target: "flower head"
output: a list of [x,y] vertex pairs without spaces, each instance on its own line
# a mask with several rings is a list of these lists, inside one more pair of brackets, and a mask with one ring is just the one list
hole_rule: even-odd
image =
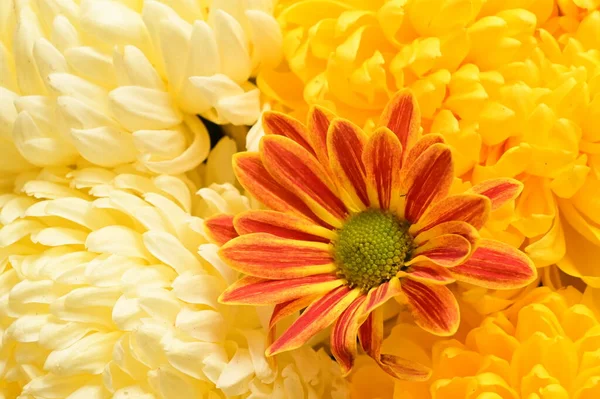
[[[598,377],[598,340],[600,324],[597,314],[598,308],[585,304],[581,293],[571,287],[555,292],[546,287],[535,289],[508,309],[490,316],[482,320],[462,337],[455,339],[443,339],[415,331],[411,324],[401,320],[383,344],[392,351],[408,353],[432,366],[433,371],[432,378],[426,382],[395,381],[387,380],[367,365],[363,372],[359,368],[353,378],[353,397],[364,399],[379,397],[404,399],[455,398],[459,399],[492,398],[570,398],[585,399],[597,397],[600,392],[600,381]],[[384,379],[382,384],[388,388],[378,396],[371,395],[365,386],[373,379]]]
[[518,182],[508,179],[487,180],[467,193],[449,196],[453,173],[451,151],[439,135],[419,135],[420,114],[411,92],[404,91],[397,94],[385,108],[378,128],[369,136],[355,125],[318,107],[312,109],[307,126],[283,114],[272,112],[265,114],[263,125],[268,134],[261,141],[259,153],[240,153],[234,157],[234,169],[241,184],[270,210],[248,211],[237,216],[219,215],[206,221],[207,232],[222,246],[220,256],[233,268],[247,275],[228,288],[220,297],[221,302],[260,305],[276,304],[271,320],[272,327],[285,316],[305,307],[304,312],[266,351],[272,355],[299,347],[319,331],[334,323],[331,339],[332,352],[346,373],[351,369],[356,353],[356,335],[360,336],[363,348],[390,374],[400,378],[424,379],[429,376],[428,368],[381,352],[382,318],[378,308],[390,298],[401,295],[405,297],[418,325],[434,334],[452,335],[459,325],[459,312],[455,298],[446,285],[458,280],[493,288],[512,288],[524,286],[535,278],[535,268],[526,256],[508,245],[479,237],[478,231],[486,221],[491,210],[516,197],[522,188]]
[[470,0],[337,1],[281,0],[275,13],[282,28],[286,64],[277,69],[264,71],[258,78],[259,87],[278,103],[297,113],[306,113],[306,105],[319,104],[358,124],[369,128],[375,125],[379,113],[396,90],[406,87],[413,90],[422,107],[423,123],[429,131],[442,134],[452,149],[455,162],[455,175],[467,184],[475,185],[489,178],[509,177],[521,181],[525,188],[516,203],[493,215],[482,234],[521,247],[540,268],[555,264],[568,274],[582,279],[591,286],[600,287],[600,270],[593,261],[600,252],[599,188],[600,176],[598,121],[600,105],[600,87],[597,83],[600,60],[597,51],[600,45],[597,32],[600,19],[599,3],[595,0],[536,0],[492,1]]

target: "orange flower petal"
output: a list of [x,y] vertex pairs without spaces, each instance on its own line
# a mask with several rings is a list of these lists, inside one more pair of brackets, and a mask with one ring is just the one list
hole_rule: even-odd
[[365,179],[365,168],[362,158],[363,149],[367,141],[367,136],[359,127],[343,119],[334,119],[330,126],[327,141],[331,170],[341,188],[347,193],[350,198],[345,200],[347,208],[358,210],[362,210],[369,204]]
[[446,285],[455,282],[456,280],[447,268],[433,264],[425,264],[421,265],[412,265],[406,272],[406,277],[415,280],[428,284],[435,284]]
[[350,304],[360,295],[360,291],[355,289],[351,289],[346,286],[342,286],[333,290],[311,304],[302,314],[266,351],[266,355],[270,356],[300,347],[316,334],[333,323]]
[[523,189],[523,184],[515,179],[507,178],[499,178],[487,180],[472,187],[470,191],[488,197],[491,202],[491,209],[494,210],[499,208],[507,202],[517,198]]
[[453,179],[453,168],[451,152],[449,146],[442,144],[434,144],[419,156],[407,172],[402,182],[401,192],[406,194],[405,199],[404,217],[411,222],[416,222],[432,203],[447,196]]
[[320,163],[328,166],[329,162],[327,144],[327,139],[328,131],[331,121],[336,117],[335,114],[320,106],[312,106],[308,115],[308,121],[307,123],[310,141]]
[[298,278],[279,280],[273,280],[260,278],[252,276],[245,276],[230,286],[220,295],[219,299],[220,303],[235,304],[264,305],[269,305],[286,302],[297,298],[325,293],[344,284],[344,280],[338,278],[333,274],[322,274]]
[[291,139],[302,146],[310,152],[314,154],[310,141],[306,127],[299,121],[283,113],[274,111],[267,111],[263,114],[262,123],[266,134],[272,134],[284,136]]
[[204,220],[204,230],[210,239],[219,245],[222,245],[239,235],[235,229],[233,223],[234,216],[231,215],[223,214],[218,214]]
[[447,234],[455,234],[464,237],[471,245],[471,250],[474,250],[479,238],[479,233],[471,224],[461,221],[449,221],[434,226],[431,228],[418,234],[413,241],[415,245],[420,245],[436,237]]
[[381,354],[381,346],[383,338],[383,313],[380,307],[370,314],[362,325],[359,330],[359,338],[362,346],[366,353],[374,359],[384,371],[393,377],[404,380],[421,381],[428,379],[431,373],[430,369],[418,363],[414,362],[389,354]]
[[492,289],[509,289],[520,288],[534,281],[537,276],[537,271],[532,261],[521,251],[507,244],[498,241],[486,239],[481,239],[477,248],[468,260],[464,263],[449,270],[457,280]]
[[410,150],[403,164],[403,169],[407,171],[414,163],[418,157],[430,147],[435,144],[445,144],[444,138],[439,134],[426,134],[420,138]]
[[237,237],[224,245],[219,251],[220,257],[233,268],[248,275],[270,279],[281,279],[296,278],[333,272],[336,268],[331,257],[329,245],[322,243],[285,239],[270,234],[260,233],[255,233]]
[[477,230],[481,229],[489,217],[491,207],[491,203],[489,199],[481,195],[473,194],[458,194],[442,199],[431,207],[416,224],[412,225],[410,229],[410,233],[415,236],[426,230],[430,229],[437,225],[451,221],[462,221],[470,224]]
[[259,201],[268,207],[275,210],[283,212],[289,212],[299,216],[305,217],[311,220],[321,222],[319,218],[299,198],[273,179],[264,166],[258,153],[254,153],[245,152],[233,155],[233,165],[236,176],[241,185],[253,196]]
[[410,148],[414,145],[418,138],[421,119],[420,111],[416,100],[411,91],[407,89],[403,89],[396,93],[392,99],[388,103],[383,111],[379,122],[379,126],[386,126],[397,135],[403,148],[405,151],[404,156],[406,157]]
[[394,277],[390,280],[372,289],[368,292],[367,299],[365,304],[364,313],[369,314],[377,308],[385,303],[389,299],[401,293],[400,283],[399,279]]
[[456,299],[453,294],[446,286],[440,285],[429,285],[410,279],[401,279],[401,283],[402,290],[406,296],[409,307],[417,325],[429,332],[436,335],[447,336],[454,334],[457,330],[460,322],[459,308]]
[[424,244],[416,248],[412,253],[413,258],[405,265],[418,264],[424,262],[431,262],[437,265],[448,267],[453,267],[462,263],[469,255],[471,251],[471,246],[468,240],[459,235],[453,234],[446,234],[434,238],[428,241]]
[[358,334],[359,340],[364,351],[375,360],[379,362],[381,351],[381,347],[383,339],[383,313],[382,308],[377,308],[368,314],[366,319],[360,327]]
[[305,149],[291,140],[285,137],[271,135],[263,137],[260,145],[261,149],[261,157],[266,168],[269,172],[278,182],[296,195],[318,216],[327,223],[335,227],[341,227],[341,222],[345,217],[347,213],[345,206],[337,194],[337,191],[322,165]]
[[361,320],[361,308],[366,298],[364,295],[357,298],[340,316],[334,324],[331,334],[331,350],[333,355],[336,359],[342,370],[344,376],[350,372],[353,366],[357,353],[357,335]]
[[369,199],[371,206],[385,209],[389,209],[393,206],[392,201],[399,198],[400,186],[400,171],[402,160],[402,145],[396,136],[387,128],[383,127],[376,130],[371,136],[365,148],[363,156],[363,160],[366,170],[366,181]]
[[275,211],[265,210],[251,210],[238,214],[234,219],[235,230],[240,234],[263,233],[268,233],[280,237],[298,240],[324,242],[328,243],[336,237],[336,233],[329,229],[314,224],[306,219],[289,214]]
[[426,381],[431,377],[432,371],[431,369],[417,362],[412,361],[396,356],[388,354],[381,354],[380,363],[382,367],[387,373],[400,380],[413,381]]

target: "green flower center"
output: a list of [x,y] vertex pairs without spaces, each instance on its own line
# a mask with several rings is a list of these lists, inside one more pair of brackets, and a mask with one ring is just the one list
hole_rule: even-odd
[[334,250],[334,258],[338,267],[338,274],[347,280],[352,287],[357,287],[366,291],[381,284],[395,276],[404,266],[405,261],[410,258],[410,253],[413,248],[412,238],[408,232],[409,224],[400,220],[392,213],[376,209],[368,209],[368,210],[352,215],[338,231],[338,238],[333,242]]

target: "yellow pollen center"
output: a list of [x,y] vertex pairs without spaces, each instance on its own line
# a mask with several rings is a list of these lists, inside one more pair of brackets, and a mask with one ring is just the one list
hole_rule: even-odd
[[338,274],[346,279],[352,287],[357,287],[366,291],[381,284],[395,276],[404,266],[405,261],[409,259],[413,244],[412,238],[408,232],[409,226],[407,222],[399,220],[394,214],[377,209],[368,209],[368,210],[352,215],[338,231],[338,238],[333,242],[334,250],[334,258],[338,267]]

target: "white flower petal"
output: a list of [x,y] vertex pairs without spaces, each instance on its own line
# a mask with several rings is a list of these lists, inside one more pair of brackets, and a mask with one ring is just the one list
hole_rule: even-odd
[[253,66],[256,68],[259,64],[263,68],[274,68],[280,63],[283,55],[282,51],[283,37],[279,25],[274,17],[262,11],[254,10],[247,10],[245,13],[248,19],[251,33],[251,40],[253,47]]
[[172,104],[169,94],[158,90],[132,86],[120,87],[110,92],[109,96],[112,110],[117,120],[126,128],[131,131],[146,129],[164,129],[172,127],[182,122],[182,117],[180,112]]
[[173,291],[179,299],[187,303],[205,305],[217,308],[218,303],[217,298],[226,287],[221,279],[210,275],[194,275],[190,273],[184,273],[176,278],[173,284]]
[[115,50],[113,57],[115,70],[119,86],[136,86],[165,91],[165,86],[157,72],[142,51],[133,46],[125,46],[122,54]]
[[247,80],[252,72],[252,68],[248,46],[247,39],[242,28],[236,19],[227,13],[221,10],[215,10],[211,15],[211,20],[219,50],[221,62],[221,71],[235,82],[242,82]]
[[34,342],[38,341],[41,329],[48,321],[50,315],[25,315],[17,319],[6,329],[4,337],[6,339],[11,339],[20,342]]
[[234,356],[224,369],[217,382],[216,386],[223,391],[226,395],[231,396],[240,395],[246,392],[248,383],[254,374],[254,369],[251,357],[249,351],[246,349],[238,349]]
[[98,165],[110,167],[116,166],[120,164],[129,163],[135,160],[137,154],[132,135],[126,132],[120,131],[112,127],[99,127],[92,129],[71,129],[71,133],[74,145],[84,158],[93,163]]
[[191,252],[186,249],[176,237],[166,232],[151,231],[143,234],[143,242],[149,252],[164,263],[170,266],[180,274],[189,271],[199,273],[203,273],[203,269],[199,260]]
[[106,88],[113,88],[116,84],[116,78],[111,57],[99,51],[92,47],[85,46],[73,47],[65,50],[64,55],[69,65],[80,75],[92,81],[96,84]]
[[91,232],[88,236],[85,244],[88,250],[99,253],[108,253],[118,255],[136,257],[146,259],[150,258],[151,256],[146,249],[140,234],[128,228],[121,226],[108,226],[101,229]]
[[64,349],[54,351],[49,354],[44,365],[45,369],[57,375],[72,375],[82,373],[97,374],[101,373],[106,363],[110,360],[113,346],[122,333],[119,332],[113,332],[109,333],[97,333],[91,334],[81,339],[69,347]]
[[220,313],[210,310],[205,310],[195,311],[185,306],[177,316],[175,326],[198,340],[206,342],[222,342],[225,336],[226,328],[225,321]]

